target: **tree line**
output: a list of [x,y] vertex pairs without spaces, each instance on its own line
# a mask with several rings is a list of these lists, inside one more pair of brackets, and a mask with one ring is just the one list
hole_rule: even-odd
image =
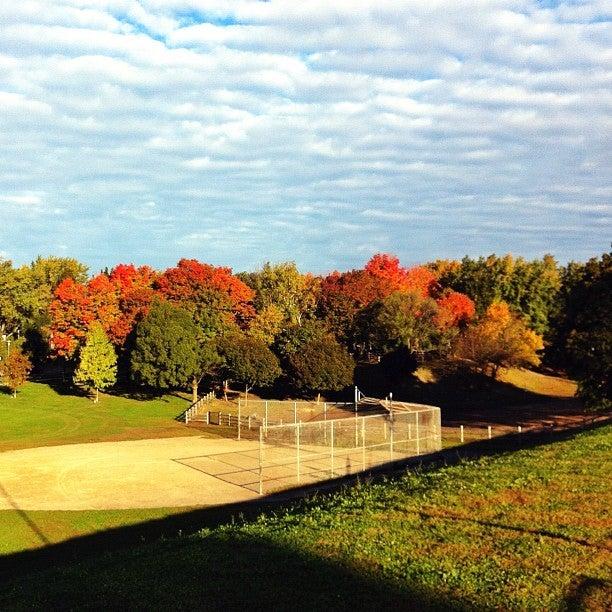
[[303,395],[340,390],[352,384],[356,362],[444,363],[447,368],[466,369],[494,377],[501,366],[538,366],[542,361],[578,376],[581,394],[590,406],[610,408],[610,293],[611,253],[585,262],[559,266],[550,254],[532,261],[510,255],[435,261],[421,266],[404,267],[394,255],[376,254],[362,268],[320,276],[300,272],[294,263],[266,264],[256,271],[234,274],[231,269],[186,259],[163,271],[123,263],[90,277],[85,265],[71,258],[39,257],[28,266],[14,267],[10,261],[0,259],[0,333],[4,342],[0,373],[13,393],[35,367],[42,370],[50,362],[61,363],[74,382],[96,391],[121,383],[162,391],[190,387],[195,400],[200,383],[229,379],[248,389],[276,385]]

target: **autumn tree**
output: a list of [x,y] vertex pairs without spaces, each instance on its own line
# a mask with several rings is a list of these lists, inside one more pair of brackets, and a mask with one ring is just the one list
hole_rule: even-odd
[[515,258],[510,254],[500,257],[494,255],[473,259],[466,257],[457,265],[442,262],[432,263],[432,268],[439,274],[438,281],[442,287],[449,288],[467,295],[475,302],[478,314],[482,315],[493,302],[504,301],[515,311],[522,315],[527,325],[541,335],[549,330],[549,321],[556,310],[556,302],[561,282],[557,263],[551,255],[546,255],[541,259],[527,261],[521,257]]
[[454,344],[454,354],[456,358],[469,367],[486,374],[490,374],[495,378],[500,367],[524,366],[537,366],[541,362],[538,353],[544,347],[542,337],[528,328],[520,315],[513,313],[507,304],[503,302],[494,302],[487,309],[484,315],[474,324],[468,327],[457,338]]
[[117,372],[117,356],[113,346],[100,323],[94,321],[87,334],[85,343],[80,352],[79,363],[74,375],[74,382],[95,390],[94,403],[99,403],[99,390],[113,386],[116,382]]
[[249,287],[232,273],[230,268],[213,266],[193,260],[181,259],[175,268],[170,268],[163,272],[154,284],[161,296],[189,312],[197,326],[201,328],[204,334],[211,337],[223,332],[235,325],[244,326],[252,318],[254,311],[252,304],[254,293]]
[[244,384],[246,396],[253,387],[269,387],[281,375],[281,369],[278,359],[264,341],[239,333],[235,333],[222,337],[219,341],[219,351],[224,361],[224,368],[228,378]]
[[302,320],[313,315],[316,304],[316,296],[318,288],[318,281],[310,274],[301,274],[294,262],[287,262],[276,264],[266,263],[256,272],[239,274],[239,276],[254,292],[254,305],[258,313],[272,307],[282,314],[283,320],[291,324],[301,324]]
[[24,385],[32,368],[32,364],[26,355],[18,348],[12,350],[9,354],[0,361],[0,376],[15,398],[17,393],[18,388]]
[[331,335],[316,337],[302,345],[299,349],[290,353],[287,358],[287,374],[290,384],[301,393],[312,392],[339,391],[352,384],[355,362],[344,347]]

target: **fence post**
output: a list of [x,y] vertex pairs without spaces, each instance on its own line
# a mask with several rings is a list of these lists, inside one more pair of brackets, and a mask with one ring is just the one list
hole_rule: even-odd
[[267,431],[268,421],[268,400],[265,400],[264,409],[264,426]]
[[357,448],[359,444],[358,437],[359,437],[358,430],[358,417],[356,412],[355,417],[355,448]]
[[296,456],[297,474],[297,483],[300,484],[300,427],[301,423],[295,424],[296,430],[296,444],[297,452]]
[[263,495],[263,430],[260,426],[259,433],[259,495]]
[[410,423],[408,423],[408,440],[411,440],[412,438],[412,432],[411,428],[412,424]]
[[206,414],[206,424],[209,425],[210,423],[210,411],[207,411]]
[[461,443],[464,443],[464,426],[462,425],[460,425],[460,439]]
[[248,418],[248,429],[251,430],[251,415],[249,415]]
[[488,439],[491,439],[492,437],[492,429],[490,425],[488,427]]
[[420,455],[420,441],[419,420],[419,411],[415,412],[415,425],[416,447],[416,456]]
[[365,470],[366,466],[366,454],[365,431],[365,417],[361,417],[361,423],[362,445],[362,469]]
[[294,424],[297,424],[297,403],[298,402],[294,401]]
[[240,440],[241,438],[241,403],[239,398],[238,407],[238,413],[237,434],[237,439]]
[[331,445],[330,449],[331,467],[330,471],[332,479],[334,476],[334,420],[330,420],[330,437]]
[[[324,421],[328,420],[327,419],[327,402],[324,402]],[[327,440],[327,428],[324,424],[324,441],[326,444]]]
[[393,450],[394,440],[394,424],[392,419],[390,422],[390,460],[393,461],[393,456],[394,448]]

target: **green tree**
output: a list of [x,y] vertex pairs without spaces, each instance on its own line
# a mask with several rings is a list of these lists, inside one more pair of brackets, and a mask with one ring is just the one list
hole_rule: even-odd
[[506,303],[515,311],[522,315],[527,325],[541,335],[548,332],[551,319],[556,309],[557,297],[561,284],[560,271],[554,258],[549,254],[540,259],[528,261],[520,257],[516,258],[509,254],[502,257],[493,255],[472,259],[466,256],[460,263],[439,261],[429,265],[437,273],[440,285],[466,294],[475,302],[478,313],[481,317],[492,303],[502,301]]
[[282,313],[284,320],[292,324],[301,324],[304,319],[313,314],[316,304],[317,281],[311,274],[301,274],[294,262],[285,262],[277,264],[266,262],[260,271],[238,275],[244,282],[255,291],[254,305],[259,313],[272,305]]
[[185,387],[190,381],[197,400],[197,385],[204,369],[215,361],[216,350],[212,344],[200,342],[199,331],[189,312],[163,301],[155,301],[147,314],[136,326],[134,343],[130,360],[132,378],[136,383],[162,390]]
[[599,258],[593,258],[583,265],[569,264],[565,274],[564,300],[557,321],[555,344],[558,361],[565,364],[569,370],[578,380],[578,392],[590,409],[610,410],[612,406],[612,316],[612,253],[605,253]]
[[74,382],[95,389],[94,403],[99,402],[99,390],[112,386],[116,383],[117,369],[117,355],[101,324],[96,322],[92,324],[88,332],[85,343],[80,353],[78,366],[74,375]]
[[333,336],[328,334],[327,336],[317,337],[307,342],[288,356],[287,374],[290,382],[294,388],[301,392],[312,392],[339,391],[352,384],[355,365],[354,361],[347,351]]
[[266,387],[272,385],[282,372],[278,359],[264,341],[243,334],[235,333],[219,338],[219,351],[224,360],[224,365],[226,373],[229,378],[241,383],[245,386],[245,395],[254,387]]
[[365,350],[381,355],[404,346],[411,352],[421,356],[427,352],[441,349],[444,335],[440,330],[436,322],[438,310],[435,300],[428,298],[424,298],[414,292],[396,292],[383,299],[375,301],[361,311],[358,317],[358,325]]
[[25,383],[32,368],[32,364],[26,355],[23,354],[19,348],[11,350],[9,354],[0,361],[0,376],[6,385],[11,391],[14,399],[16,397],[17,389]]

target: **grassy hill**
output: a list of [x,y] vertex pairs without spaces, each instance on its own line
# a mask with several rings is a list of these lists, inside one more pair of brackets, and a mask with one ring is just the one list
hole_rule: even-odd
[[[85,541],[80,559],[22,575],[6,576],[0,587],[0,609],[57,608],[204,608],[209,610],[254,609],[386,609],[393,607],[427,609],[607,609],[610,603],[610,508],[612,504],[609,482],[612,454],[612,427],[608,426],[526,449],[468,461],[429,472],[411,473],[384,482],[363,484],[329,496],[316,496],[285,511],[264,513],[256,520],[231,522],[190,534],[94,556]],[[8,568],[18,568],[19,555],[6,559]]]

